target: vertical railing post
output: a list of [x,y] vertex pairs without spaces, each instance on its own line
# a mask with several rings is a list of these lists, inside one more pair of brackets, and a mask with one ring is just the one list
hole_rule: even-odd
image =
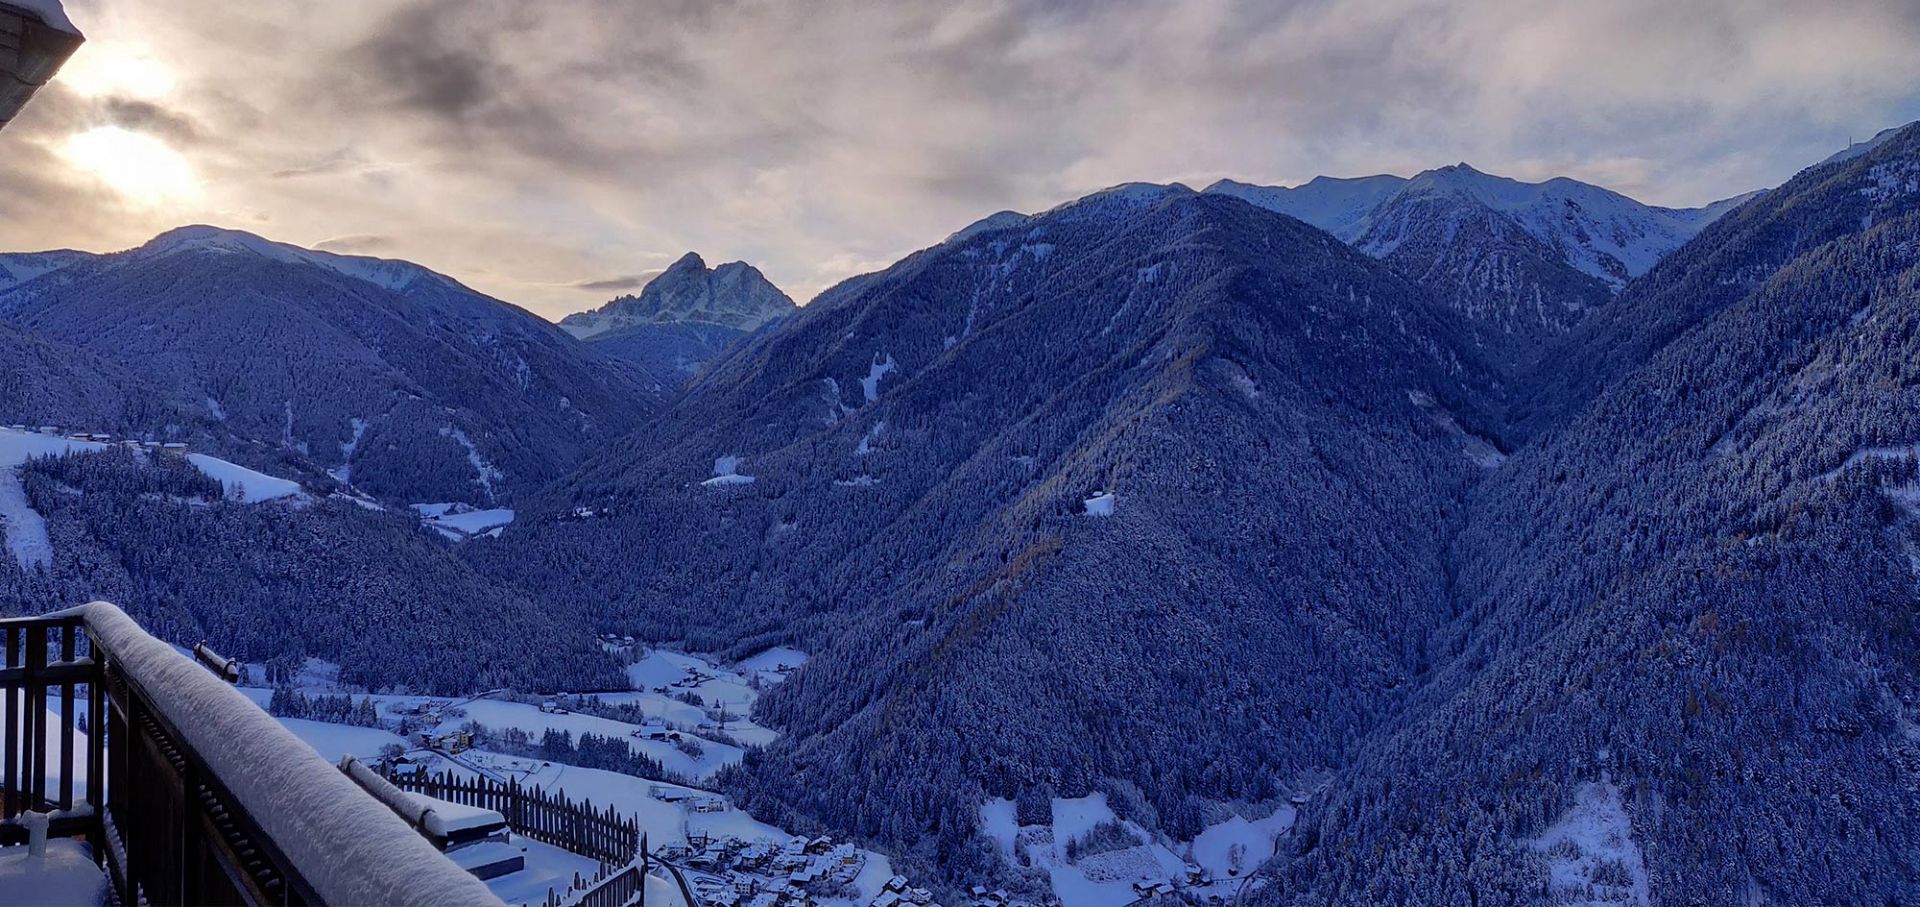
[[106,819],[105,784],[106,765],[105,749],[110,721],[108,714],[105,680],[107,654],[88,633],[88,649],[92,663],[88,685],[88,716],[87,802],[94,812],[96,821],[92,825],[92,845],[97,862],[106,860],[105,823]]
[[27,629],[24,662],[27,733],[23,743],[27,748],[25,761],[29,771],[27,791],[28,808],[39,810],[46,800],[46,689],[39,677],[46,664],[47,648],[47,627],[43,624],[32,624]]
[[134,752],[138,745],[133,738],[138,719],[138,699],[128,691],[114,711],[112,731],[109,740],[109,761],[116,783],[108,789],[110,807],[123,847],[126,895],[122,897],[122,903],[133,903],[138,897],[145,860],[144,856],[147,831],[143,826],[144,819],[132,795],[133,784],[127,782],[134,777],[133,766]]
[[[75,684],[70,678],[62,682],[60,689],[61,718],[60,735],[60,753],[61,779],[59,789],[59,805],[62,810],[73,810],[73,776],[77,763],[74,750],[74,734],[77,717],[74,707]],[[76,659],[76,641],[80,625],[76,622],[61,628],[60,659],[64,665],[71,665]]]
[[[4,754],[0,756],[4,763],[4,774],[0,774],[0,818],[11,818],[17,813],[16,794],[24,787],[18,782],[25,776],[19,769],[19,723],[24,704],[17,685],[10,681],[0,689],[6,700],[0,704],[0,715],[4,715]],[[19,634],[14,627],[6,627],[0,634],[0,643],[4,643],[4,658],[0,660],[8,670],[18,666],[17,657]]]

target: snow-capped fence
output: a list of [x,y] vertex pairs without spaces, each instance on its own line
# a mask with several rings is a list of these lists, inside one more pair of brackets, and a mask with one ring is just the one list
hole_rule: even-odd
[[98,602],[41,617],[0,619],[0,710],[6,745],[0,757],[0,844],[24,839],[28,825],[23,812],[50,813],[49,831],[58,837],[86,836],[120,903],[207,904],[503,906],[486,886],[451,861],[226,681],[147,633],[115,606]]
[[596,877],[590,880],[582,879],[576,875],[573,885],[564,893],[550,889],[542,907],[624,907],[640,899],[647,870],[647,857],[643,856],[622,866],[611,868],[604,867]]
[[505,817],[510,829],[529,838],[616,866],[630,862],[639,854],[644,840],[637,821],[620,815],[610,807],[597,809],[590,801],[578,802],[537,787],[522,787],[516,780],[503,784],[481,776],[460,778],[447,771],[436,775],[388,774],[387,779],[400,789],[456,803],[495,810]]

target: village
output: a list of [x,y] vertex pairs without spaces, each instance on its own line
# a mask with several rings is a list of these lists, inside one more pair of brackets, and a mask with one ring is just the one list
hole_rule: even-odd
[[[977,884],[946,898],[894,871],[886,856],[828,836],[798,836],[755,819],[703,784],[753,746],[766,745],[778,736],[750,719],[758,694],[806,663],[798,649],[773,649],[732,664],[642,644],[624,635],[602,634],[601,645],[624,661],[633,689],[528,695],[495,689],[464,698],[350,693],[338,688],[329,667],[316,663],[290,680],[311,696],[353,703],[358,727],[281,715],[282,722],[330,759],[353,754],[413,796],[425,796],[491,832],[449,843],[447,852],[512,904],[576,904],[585,891],[621,880],[618,870],[646,848],[644,869],[673,904],[686,899],[704,907],[1106,907],[1151,903],[1214,907],[1234,903],[1250,881],[1243,875],[1291,822],[1293,807],[1283,806],[1266,819],[1223,823],[1187,846],[1148,842],[1130,850],[1072,859],[1067,843],[1114,817],[1101,797],[1056,801],[1052,826],[1011,826],[1011,802],[992,801],[982,810],[985,829],[1010,859],[1021,850],[1050,878],[1049,890],[1037,896]],[[661,766],[667,777],[648,777],[555,757],[537,746],[552,735],[616,742]],[[273,690],[249,685],[242,691],[271,707]]]

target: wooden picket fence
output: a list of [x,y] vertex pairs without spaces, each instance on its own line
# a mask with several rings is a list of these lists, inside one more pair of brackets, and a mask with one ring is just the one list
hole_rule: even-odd
[[458,778],[448,771],[435,775],[388,774],[388,779],[400,789],[456,803],[495,810],[503,815],[513,832],[600,861],[603,865],[615,867],[626,865],[639,856],[644,840],[637,821],[622,816],[610,807],[597,809],[590,801],[575,802],[556,792],[552,794],[538,787],[524,787],[511,780],[506,785],[481,776]]
[[606,867],[592,880],[575,879],[573,886],[563,893],[550,890],[542,907],[626,907],[630,904],[644,904],[644,882],[647,870],[644,858],[619,867]]

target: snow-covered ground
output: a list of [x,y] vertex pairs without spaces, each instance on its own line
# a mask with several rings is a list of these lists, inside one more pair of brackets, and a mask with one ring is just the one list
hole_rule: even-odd
[[[1079,798],[1054,798],[1050,824],[1020,826],[1015,803],[1006,799],[990,799],[980,807],[982,830],[1009,860],[1016,861],[1016,841],[1034,866],[1047,872],[1054,893],[1065,907],[1119,907],[1139,898],[1135,885],[1163,884],[1230,898],[1249,873],[1272,856],[1277,837],[1292,827],[1296,810],[1283,806],[1256,822],[1237,816],[1211,826],[1187,844],[1159,839],[1136,823],[1117,819],[1103,793]],[[1084,842],[1096,827],[1115,822],[1142,843],[1074,858],[1075,842]],[[1193,882],[1189,877],[1193,868],[1201,869],[1209,881]]]
[[42,856],[31,856],[26,845],[0,847],[0,907],[92,907],[106,902],[108,892],[107,877],[95,864],[85,845],[75,839],[50,839]]
[[1103,491],[1088,498],[1083,502],[1085,516],[1109,517],[1113,515],[1117,500],[1117,496],[1112,492]]
[[4,528],[10,551],[23,570],[45,565],[51,561],[53,549],[44,518],[30,506],[16,467],[35,457],[100,451],[107,447],[103,443],[70,439],[57,435],[0,428],[0,528]]
[[496,536],[515,520],[515,510],[504,508],[479,509],[467,504],[456,502],[414,503],[411,508],[419,514],[423,524],[451,540],[460,541],[483,534]]
[[539,905],[544,903],[549,891],[564,892],[577,876],[584,879],[592,879],[599,870],[599,861],[514,834],[509,846],[520,851],[525,863],[521,871],[487,880],[488,888],[509,905]]
[[257,503],[300,495],[302,490],[297,482],[271,476],[206,454],[191,453],[185,458],[204,474],[220,482],[227,498],[245,503]]
[[384,729],[352,726],[302,719],[280,717],[279,721],[327,761],[337,763],[343,755],[351,755],[370,763],[379,757],[382,749],[389,745],[398,745],[409,749],[407,742],[397,735]]
[[1583,784],[1576,793],[1576,802],[1551,828],[1527,845],[1547,858],[1549,889],[1555,903],[1567,907],[1613,907],[1618,904],[1645,907],[1650,903],[1650,883],[1643,856],[1632,836],[1632,825],[1617,787],[1608,780]]
[[756,477],[740,474],[738,470],[742,462],[741,456],[729,454],[715,459],[713,469],[713,476],[700,483],[707,487],[719,487],[733,485],[752,484]]
[[[724,667],[699,656],[654,648],[626,668],[633,687],[658,698],[638,701],[654,703],[662,710],[689,705],[673,697],[689,693],[697,697],[707,710],[724,710],[728,718],[722,730],[745,745],[762,746],[770,744],[777,734],[748,720],[759,695],[749,675],[756,675],[760,684],[776,683],[785,676],[777,668],[783,657],[797,656],[803,662],[806,655],[795,650],[768,650],[748,660],[755,663],[751,668],[744,663],[736,669]],[[651,714],[655,705],[642,705]],[[683,719],[665,718],[683,723]],[[775,669],[765,669],[770,662]]]
[[869,373],[864,377],[860,379],[865,400],[869,402],[877,401],[879,394],[879,385],[882,379],[897,368],[897,363],[889,353],[883,357],[877,357],[870,365]]

